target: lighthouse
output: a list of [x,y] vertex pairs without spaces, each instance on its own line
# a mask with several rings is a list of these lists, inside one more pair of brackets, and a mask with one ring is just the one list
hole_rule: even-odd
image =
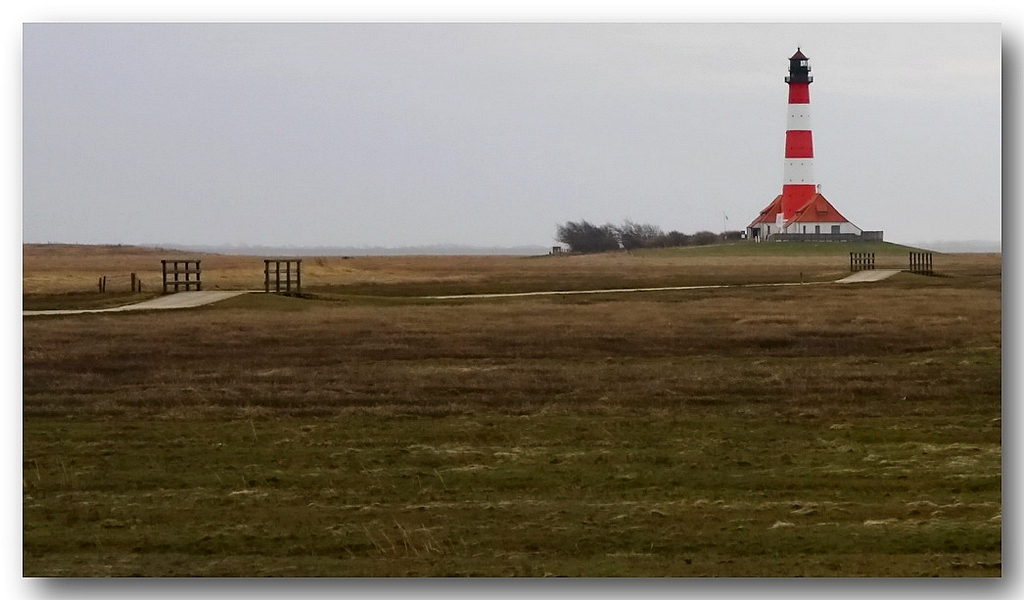
[[863,239],[881,241],[881,232],[865,232],[842,216],[821,193],[821,186],[816,182],[814,174],[814,155],[811,122],[810,99],[810,85],[813,81],[809,60],[798,47],[796,53],[789,58],[789,71],[785,79],[788,89],[788,100],[784,154],[782,191],[747,227],[747,238],[756,241],[851,241]]
[[784,79],[789,88],[787,126],[785,141],[785,156],[781,205],[783,219],[788,220],[816,194],[816,189],[813,172],[813,148],[810,118],[810,107],[809,88],[813,78],[810,74],[809,60],[799,49],[790,59],[789,75]]

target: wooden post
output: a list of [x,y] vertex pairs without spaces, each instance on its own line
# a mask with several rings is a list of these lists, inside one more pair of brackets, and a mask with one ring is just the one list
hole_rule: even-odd
[[301,295],[301,259],[296,260],[296,293]]
[[265,259],[265,271],[264,269],[265,277],[265,293],[269,293],[270,289],[269,266],[270,260]]
[[910,252],[910,271],[914,273],[934,275],[933,264],[933,254],[930,252]]
[[291,261],[285,261],[286,267],[286,293],[290,294],[291,290]]

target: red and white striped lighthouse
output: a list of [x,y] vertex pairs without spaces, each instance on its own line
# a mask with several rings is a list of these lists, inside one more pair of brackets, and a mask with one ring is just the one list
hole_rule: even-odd
[[790,59],[789,73],[785,80],[789,89],[788,110],[782,192],[746,227],[747,239],[785,241],[789,240],[846,241],[857,239],[881,239],[881,232],[865,232],[842,216],[820,192],[815,180],[813,168],[814,157],[810,119],[809,86],[813,80],[807,58],[799,49]]
[[809,202],[816,192],[816,188],[813,170],[813,149],[810,119],[809,86],[813,80],[807,58],[799,49],[790,59],[789,75],[784,79],[789,87],[789,95],[782,197],[781,206],[783,219],[788,222],[797,211]]

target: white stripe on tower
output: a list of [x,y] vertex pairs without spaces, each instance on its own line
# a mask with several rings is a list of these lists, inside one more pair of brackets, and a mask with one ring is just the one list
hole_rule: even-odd
[[814,184],[813,165],[813,159],[786,159],[784,169],[784,185],[789,185]]
[[811,131],[811,121],[809,104],[789,104],[789,111],[787,119],[787,131],[803,130],[807,131]]

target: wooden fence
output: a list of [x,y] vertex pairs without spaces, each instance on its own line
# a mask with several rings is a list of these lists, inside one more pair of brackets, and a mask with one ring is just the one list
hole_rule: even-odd
[[293,293],[301,294],[301,259],[265,259],[265,292],[285,293],[289,294]]
[[875,253],[860,253],[850,252],[850,271],[875,270]]
[[162,265],[163,285],[163,293],[167,294],[173,285],[173,292],[178,292],[180,287],[184,287],[184,291],[189,291],[193,288],[197,291],[201,291],[201,271],[200,260],[161,260]]
[[931,275],[934,274],[932,263],[932,252],[915,252],[911,251],[909,254],[909,260],[910,272],[914,273]]

